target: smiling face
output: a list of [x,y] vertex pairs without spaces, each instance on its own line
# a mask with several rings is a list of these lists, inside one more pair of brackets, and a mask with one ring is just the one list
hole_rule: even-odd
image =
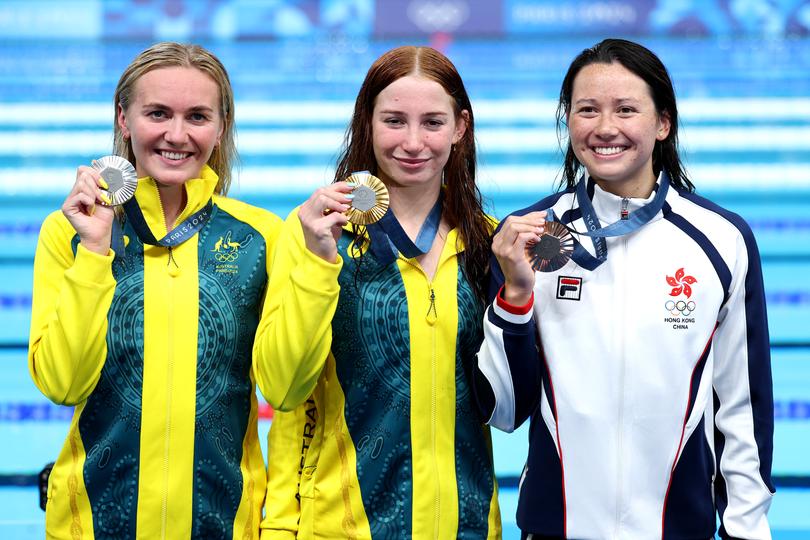
[[466,129],[466,110],[457,119],[452,99],[438,82],[415,75],[409,75],[398,79],[382,90],[376,98],[371,121],[374,153],[380,178],[390,187],[408,187],[421,186],[427,189],[440,189],[442,173],[450,155],[451,146],[460,140]]
[[668,136],[670,128],[669,117],[657,111],[646,82],[617,62],[609,63],[594,63],[584,66],[576,76],[573,85],[570,110],[567,117],[570,142],[577,159],[600,186],[608,192],[627,197],[647,197],[655,184],[652,156],[656,141],[663,141]]
[[135,84],[132,100],[125,111],[119,106],[117,120],[124,136],[130,139],[135,159],[136,171],[139,177],[149,176],[155,179],[160,185],[173,186],[181,185],[190,179],[198,178],[203,167],[208,161],[223,132],[223,125],[219,107],[220,99],[218,86],[212,78],[198,69],[189,67],[168,67],[151,70],[140,77]]

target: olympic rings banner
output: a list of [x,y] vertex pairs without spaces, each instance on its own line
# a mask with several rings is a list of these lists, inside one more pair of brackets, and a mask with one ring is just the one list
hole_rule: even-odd
[[721,2],[708,2],[701,0],[496,0],[292,0],[268,2],[257,0],[209,0],[205,2],[186,0],[62,0],[4,0],[0,5],[0,32],[7,39],[43,38],[179,40],[229,40],[293,38],[336,34],[370,38],[412,37],[439,33],[475,37],[609,35],[807,37],[810,33],[810,0],[732,0]]

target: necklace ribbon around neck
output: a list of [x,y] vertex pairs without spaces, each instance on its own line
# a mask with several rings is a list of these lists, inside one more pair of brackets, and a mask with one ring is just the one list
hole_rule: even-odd
[[431,248],[437,235],[442,213],[442,197],[441,194],[423,223],[420,229],[415,242],[411,240],[400,224],[390,207],[382,218],[378,222],[366,225],[370,240],[370,249],[378,261],[385,266],[397,259],[397,251],[407,258],[413,258],[427,253]]
[[[660,182],[655,185],[656,194],[652,201],[638,209],[628,214],[626,218],[621,219],[605,227],[601,226],[590,198],[588,194],[585,176],[580,179],[576,187],[576,198],[582,214],[582,218],[588,230],[587,232],[576,231],[563,223],[570,232],[575,235],[590,237],[593,244],[596,256],[587,251],[580,242],[575,240],[575,245],[571,258],[580,266],[588,270],[594,270],[607,260],[608,250],[605,238],[623,236],[637,230],[649,222],[663,207],[668,190],[669,179],[666,173],[662,173]],[[554,214],[550,211],[547,220],[554,221]]]

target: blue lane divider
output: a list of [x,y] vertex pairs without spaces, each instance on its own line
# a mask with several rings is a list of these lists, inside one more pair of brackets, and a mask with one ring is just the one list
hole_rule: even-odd
[[[801,306],[810,305],[810,291],[776,291],[778,292],[766,293],[766,299],[768,306]],[[31,293],[7,293],[5,294],[0,294],[0,311],[4,310],[21,309],[30,309],[32,300]]]
[[[19,423],[33,423],[69,422],[73,414],[73,408],[54,404],[49,402],[40,402],[36,403],[26,402],[0,402],[0,422]],[[774,419],[781,421],[810,421],[810,400],[792,399],[788,400],[774,400]]]
[[[810,231],[810,218],[773,218],[769,219],[748,219],[747,222],[754,232],[777,232],[800,231]],[[39,233],[41,226],[41,222],[11,222],[9,223],[0,223],[0,241],[3,236],[22,235],[35,236]]]

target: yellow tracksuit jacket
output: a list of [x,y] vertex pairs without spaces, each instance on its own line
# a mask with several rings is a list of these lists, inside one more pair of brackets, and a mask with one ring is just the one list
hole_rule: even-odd
[[[329,265],[306,249],[297,212],[291,213],[279,241],[266,310],[256,340],[257,357],[269,360],[289,353],[285,367],[296,370],[297,381],[312,381],[320,374],[310,398],[302,404],[292,396],[266,392],[270,404],[293,411],[275,413],[269,437],[266,516],[262,523],[262,539],[287,538],[469,538],[500,538],[501,528],[488,429],[478,419],[467,377],[482,337],[483,307],[475,297],[458,264],[457,230],[449,232],[435,276],[430,281],[416,262],[400,256],[396,262],[382,268],[370,252],[361,258],[351,257],[353,234],[346,229],[338,243],[339,262]],[[263,392],[278,374],[267,361],[257,363],[257,381]]]
[[[67,437],[50,477],[46,518],[47,537],[60,539],[121,538],[258,538],[266,475],[257,432],[257,405],[252,367],[252,345],[262,308],[273,248],[282,222],[271,213],[213,193],[218,178],[207,166],[200,178],[186,182],[188,201],[178,223],[214,199],[210,221],[187,241],[171,249],[142,244],[128,222],[123,227],[125,253],[101,256],[84,249],[71,225],[60,212],[52,213],[43,224],[36,253],[29,358],[29,371],[39,389],[55,403],[76,406]],[[167,233],[155,181],[141,178],[135,196],[156,239]]]

